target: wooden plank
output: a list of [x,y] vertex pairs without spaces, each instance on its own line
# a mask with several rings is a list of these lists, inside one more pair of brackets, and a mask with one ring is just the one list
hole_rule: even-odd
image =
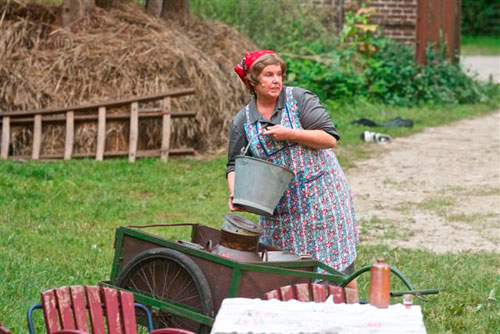
[[[66,116],[62,115],[60,116],[42,116],[42,123],[59,123],[66,122]],[[165,114],[162,112],[143,112],[139,110],[139,119],[161,118]],[[128,120],[130,117],[130,113],[125,113],[121,114],[106,114],[106,121],[121,120]],[[26,124],[33,123],[34,119],[33,117],[13,118],[11,116],[10,123],[11,125],[16,124]],[[90,121],[94,121],[98,120],[98,115],[74,115],[74,122]],[[177,112],[171,114],[171,118],[191,118],[196,116],[196,112]],[[0,123],[3,123],[1,119],[0,118]]]
[[33,138],[33,142],[32,159],[34,160],[38,160],[39,158],[41,148],[42,132],[42,127],[41,114],[38,114],[34,116],[34,123]]
[[118,293],[116,289],[104,287],[102,288],[103,294],[104,304],[106,316],[106,319],[108,327],[108,332],[111,333],[121,334],[122,332],[121,319],[120,319],[118,299]]
[[315,302],[325,302],[326,300],[326,289],[324,284],[319,284],[313,283],[312,285],[311,283],[312,300]]
[[104,151],[105,147],[106,127],[106,107],[100,107],[98,111],[98,122],[97,139],[96,160],[98,161],[102,161],[103,159]]
[[87,298],[91,325],[93,330],[93,334],[105,334],[104,324],[104,320],[101,301],[100,295],[100,291],[99,287],[95,286],[87,286],[85,287]]
[[343,288],[339,286],[332,285],[328,285],[328,291],[330,295],[333,295],[333,302],[337,304],[346,302],[344,288]]
[[[154,150],[136,151],[136,158],[145,157],[159,157],[162,151],[158,149]],[[184,148],[180,149],[172,149],[169,151],[170,155],[191,155],[195,153],[194,149],[190,148]],[[109,158],[128,156],[129,152],[127,151],[116,151],[112,152],[105,152],[103,157],[111,157]],[[56,153],[54,154],[41,154],[39,159],[45,159],[49,160],[58,159],[62,159],[65,155],[62,153]],[[84,158],[95,157],[95,153],[74,153],[71,158]],[[9,157],[13,160],[28,160],[31,156],[21,155],[17,155]]]
[[64,159],[66,160],[70,160],[72,155],[73,150],[74,138],[74,112],[69,110],[66,114],[66,133],[64,155]]
[[279,291],[277,290],[273,290],[266,293],[265,292],[264,298],[265,300],[276,299],[280,299]]
[[122,314],[123,324],[123,330],[124,334],[137,334],[136,321],[134,303],[134,298],[132,293],[126,291],[120,290],[119,295],[120,293],[120,298]]
[[355,304],[359,303],[359,294],[357,289],[353,289],[349,288],[345,287],[347,288],[344,288],[345,292],[345,295],[346,303],[351,304]]
[[50,290],[41,293],[41,297],[42,307],[44,315],[47,334],[50,334],[60,329],[58,322],[57,305],[56,298],[54,290]]
[[162,121],[162,136],[161,151],[162,149],[161,156],[161,160],[165,162],[168,161],[169,151],[170,147],[171,125],[171,117],[170,113],[171,105],[171,101],[168,97],[163,99],[162,104],[162,108],[164,113]]
[[176,97],[180,97],[194,94],[194,88],[187,88],[185,89],[180,89],[153,95],[138,97],[129,98],[121,100],[108,102],[103,102],[99,103],[80,106],[73,106],[57,108],[44,109],[34,110],[30,110],[7,112],[0,112],[0,117],[5,116],[15,116],[15,117],[39,114],[47,115],[48,114],[55,114],[68,111],[83,111],[88,110],[97,109],[102,106],[107,108],[131,104],[131,103],[136,102],[146,102],[158,100],[168,96],[173,98]]
[[86,331],[84,332],[89,332],[87,311],[85,297],[85,291],[83,286],[70,286],[70,292],[75,318],[75,325],[76,329]]
[[279,299],[283,301],[287,301],[293,299],[294,299],[293,291],[292,286],[288,285],[286,286],[284,286],[279,289],[281,298]]
[[55,288],[55,292],[57,300],[57,305],[59,312],[61,323],[62,329],[75,329],[74,317],[70,297],[67,287]]
[[10,117],[7,116],[2,118],[2,133],[1,144],[0,159],[7,159],[9,154],[10,134]]
[[310,301],[309,284],[307,283],[301,283],[299,284],[295,284],[293,287],[295,291],[296,299],[299,301],[304,302],[308,302]]
[[134,161],[135,163],[136,156],[138,137],[138,102],[132,102],[131,105],[130,126],[129,139],[129,162],[133,163]]

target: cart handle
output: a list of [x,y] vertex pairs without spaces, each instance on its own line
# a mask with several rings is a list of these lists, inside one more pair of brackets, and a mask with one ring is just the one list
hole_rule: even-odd
[[143,228],[158,227],[162,227],[181,226],[190,226],[199,225],[199,223],[158,223],[160,224],[141,225],[126,225],[121,227],[132,228]]
[[[370,271],[372,265],[368,265],[357,270],[352,274],[345,279],[339,286],[344,287],[353,280],[365,272]],[[411,283],[400,271],[395,268],[391,266],[390,268],[392,273],[393,273],[398,277],[400,278],[403,283],[407,286],[409,290],[414,290],[414,289]]]
[[[392,273],[393,273],[408,287],[409,291],[398,291],[390,292],[391,297],[401,296],[405,294],[411,294],[424,301],[428,300],[422,295],[434,294],[438,294],[440,290],[434,289],[415,290],[411,283],[400,271],[395,268],[391,266],[390,269]],[[346,278],[339,286],[344,287],[353,280],[365,272],[370,271],[371,265],[361,268]]]

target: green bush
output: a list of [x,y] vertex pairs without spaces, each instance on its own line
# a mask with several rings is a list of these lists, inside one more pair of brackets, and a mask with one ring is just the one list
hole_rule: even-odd
[[431,48],[427,50],[427,65],[423,66],[416,63],[414,59],[413,50],[408,47],[383,37],[379,37],[375,44],[378,50],[369,58],[351,49],[339,50],[329,55],[330,63],[315,60],[286,57],[289,68],[288,84],[302,86],[315,92],[323,99],[347,99],[355,97],[364,97],[374,102],[380,102],[392,105],[407,106],[422,102],[444,104],[451,104],[485,102],[496,89],[494,85],[482,85],[466,75],[459,66],[446,59],[441,51],[436,51]]
[[309,4],[305,5],[299,1],[219,0],[192,0],[192,12],[203,18],[217,19],[234,26],[255,41],[260,48],[277,50],[288,63],[288,84],[301,86],[312,90],[323,99],[351,99],[359,97],[373,102],[404,106],[420,103],[452,104],[484,102],[497,89],[494,85],[484,86],[467,76],[458,65],[450,63],[442,50],[431,48],[427,50],[428,61],[426,66],[419,65],[415,62],[413,49],[385,37],[378,26],[371,23],[370,16],[374,13],[373,9],[363,7],[356,10],[346,11],[344,18],[344,26],[341,32],[335,33],[327,12]]
[[500,2],[497,0],[462,0],[462,22],[461,26],[463,35],[470,36],[482,36],[486,35],[491,36],[500,36]]
[[262,49],[270,49],[282,52],[305,53],[319,53],[331,51],[334,45],[330,37],[335,33],[330,12],[322,10],[310,3],[305,4],[301,1],[279,0],[191,0],[191,10],[193,14],[203,19],[217,20],[235,27],[242,33],[250,38]]

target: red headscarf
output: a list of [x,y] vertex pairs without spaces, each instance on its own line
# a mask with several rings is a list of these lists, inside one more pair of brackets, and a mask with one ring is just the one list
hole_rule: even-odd
[[248,88],[249,88],[249,84],[246,79],[246,75],[250,72],[250,69],[254,62],[263,55],[266,54],[272,54],[276,52],[269,50],[260,50],[258,51],[257,51],[246,53],[241,62],[234,67],[234,69],[242,81],[246,86]]

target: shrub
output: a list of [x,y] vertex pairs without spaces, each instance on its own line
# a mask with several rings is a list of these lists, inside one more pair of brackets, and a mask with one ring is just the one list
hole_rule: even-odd
[[500,4],[498,0],[462,0],[462,22],[461,26],[463,35],[472,36],[488,35],[489,36],[498,36],[500,33]]

